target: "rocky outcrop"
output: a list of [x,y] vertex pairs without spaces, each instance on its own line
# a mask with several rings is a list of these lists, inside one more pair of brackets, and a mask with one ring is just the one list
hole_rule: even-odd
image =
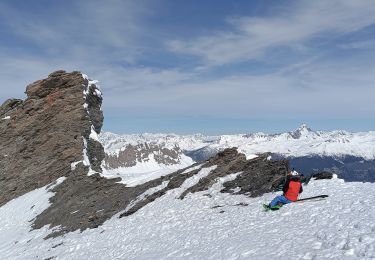
[[232,148],[233,149],[227,149],[220,153],[215,157],[209,160],[209,163],[213,165],[221,165],[210,174],[206,179],[202,179],[196,186],[191,188],[192,193],[193,192],[201,191],[203,189],[207,189],[214,179],[225,176],[229,173],[240,173],[234,180],[223,183],[224,189],[220,192],[225,192],[235,194],[245,194],[251,197],[259,196],[265,193],[273,191],[283,182],[288,171],[289,165],[288,160],[276,160],[278,161],[269,160],[269,153],[262,154],[251,160],[247,160],[243,154],[238,153],[236,149]]
[[122,167],[131,167],[137,165],[137,163],[140,163],[149,161],[151,155],[158,164],[170,165],[179,164],[182,152],[179,147],[167,148],[160,145],[156,144],[141,143],[136,145],[130,144],[124,147],[116,154],[107,153],[105,157],[105,161],[104,166],[108,169],[114,169]]
[[78,72],[68,73],[64,71],[56,71],[43,80],[39,80],[29,85],[26,90],[27,100],[9,99],[0,107],[0,158],[0,205],[27,192],[46,185],[63,176],[69,176],[73,174],[71,163],[83,162],[83,151],[88,150],[88,161],[82,171],[87,173],[92,164],[92,170],[98,171],[102,170],[99,166],[104,157],[103,149],[98,142],[89,138],[93,128],[99,134],[103,121],[103,115],[100,109],[102,99],[96,86],[92,84]]
[[165,182],[169,183],[165,187],[141,199],[137,199],[133,206],[128,208],[120,217],[131,215],[141,208],[172,189],[180,188],[185,181],[197,174],[203,169],[213,167],[214,165],[214,170],[210,171],[208,175],[203,177],[195,184],[181,191],[179,198],[184,199],[188,194],[207,190],[215,184],[219,178],[232,175],[237,173],[235,180],[224,182],[221,192],[225,192],[233,194],[244,194],[252,197],[259,196],[267,192],[271,192],[284,181],[288,168],[288,161],[284,160],[278,161],[272,161],[267,159],[270,154],[263,154],[258,157],[251,160],[246,160],[246,156],[238,152],[236,148],[228,148],[221,152],[212,158],[197,167],[197,164],[160,178],[152,182],[159,185]]
[[321,171],[323,172],[320,172],[312,174],[312,176],[310,176],[316,180],[325,179],[332,179],[333,177],[333,173],[325,171]]

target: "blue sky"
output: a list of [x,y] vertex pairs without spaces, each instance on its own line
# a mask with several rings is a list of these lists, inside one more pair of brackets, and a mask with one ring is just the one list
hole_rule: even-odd
[[104,93],[105,130],[120,133],[159,132],[221,134],[225,133],[274,132],[292,130],[306,122],[311,128],[321,130],[344,129],[351,131],[375,130],[375,15],[375,1],[369,0],[262,1],[224,0],[189,1],[175,0],[105,1],[92,1],[2,0],[0,4],[0,103],[11,97],[23,98],[26,85],[58,69],[79,70],[98,80]]

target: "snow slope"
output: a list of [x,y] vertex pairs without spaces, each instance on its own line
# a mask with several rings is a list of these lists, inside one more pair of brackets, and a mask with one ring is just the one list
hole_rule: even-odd
[[310,155],[338,156],[351,155],[370,160],[375,159],[375,131],[353,133],[339,130],[330,132],[318,131],[313,131],[305,125],[301,125],[298,129],[290,132],[272,135],[261,133],[234,135],[210,136],[206,136],[198,134],[194,135],[154,134],[126,135],[118,135],[110,133],[105,133],[101,134],[100,139],[107,153],[114,153],[123,147],[128,144],[151,143],[161,144],[168,148],[177,146],[184,151],[193,151],[205,147],[209,147],[213,149],[220,150],[230,147],[238,147],[239,151],[250,157],[257,153],[269,152],[281,154],[287,156],[299,157]]
[[42,212],[49,207],[50,203],[49,200],[54,194],[51,190],[65,180],[65,177],[61,177],[53,184],[32,191],[9,202],[0,208],[0,259],[25,259],[28,254],[27,249],[23,246],[30,243],[33,244],[33,240],[38,241],[35,243],[40,243],[41,236],[46,236],[50,231],[47,226],[40,230],[31,231],[31,226],[32,220]]
[[133,187],[151,180],[155,179],[159,177],[176,171],[180,169],[185,168],[193,164],[194,162],[191,158],[186,156],[182,154],[180,157],[180,162],[177,164],[166,165],[164,164],[160,164],[154,159],[154,154],[150,154],[147,161],[137,162],[136,166],[128,167],[121,167],[113,169],[107,169],[104,167],[102,167],[104,172],[100,173],[103,177],[109,178],[113,178],[120,177],[121,179],[120,183],[125,184],[130,187]]
[[[169,191],[166,195],[149,204],[134,214],[120,219],[115,216],[96,229],[71,233],[53,239],[43,240],[47,233],[46,228],[29,232],[31,219],[35,211],[43,208],[49,196],[43,189],[36,190],[14,200],[0,208],[0,259],[42,259],[50,257],[57,259],[370,259],[375,258],[375,231],[373,199],[375,192],[375,183],[346,183],[339,179],[313,181],[306,187],[301,197],[305,197],[328,193],[329,197],[323,201],[290,204],[275,212],[264,212],[261,204],[272,199],[276,194],[270,193],[258,198],[251,198],[241,195],[232,195],[219,192],[223,182],[233,179],[235,175],[220,179],[210,190],[187,195],[183,201],[175,198],[182,192],[181,188]],[[185,187],[196,181],[187,179]]]

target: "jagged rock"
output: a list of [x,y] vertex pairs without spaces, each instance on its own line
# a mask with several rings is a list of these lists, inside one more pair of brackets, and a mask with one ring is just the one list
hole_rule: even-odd
[[20,105],[22,105],[23,101],[19,99],[8,99],[1,105],[0,110],[0,117],[4,117],[9,115],[6,114],[11,111],[13,109]]
[[332,179],[333,177],[333,173],[325,171],[321,171],[323,172],[314,173],[312,176],[312,178],[316,179],[314,180],[325,179]]
[[[45,79],[37,81],[27,86],[26,93],[28,98],[24,101],[13,99],[8,100],[0,107],[1,116],[8,116],[10,120],[0,120],[0,206],[12,199],[25,193],[48,184],[63,176],[68,176],[72,173],[71,168],[71,163],[83,160],[84,139],[89,140],[92,125],[96,123],[96,129],[100,130],[101,124],[96,122],[98,118],[103,118],[101,110],[100,112],[101,97],[92,97],[92,92],[88,94],[86,100],[82,92],[90,87],[91,91],[96,89],[95,85],[88,86],[89,82],[78,72],[68,73],[64,71],[58,71],[51,74]],[[89,158],[96,166],[104,156],[103,148],[94,141],[89,141],[88,150],[95,150],[95,158],[90,154]],[[84,107],[85,102],[89,102],[89,114]],[[97,166],[95,170],[100,171]]]
[[[267,159],[269,155],[268,153],[263,154],[251,160],[247,160],[244,154],[238,153],[236,148],[230,148],[218,153],[218,155],[209,160],[208,165],[219,165],[216,169],[210,173],[207,177],[203,178],[195,185],[186,190],[181,196],[182,199],[188,192],[196,192],[205,190],[212,186],[217,179],[233,173],[241,172],[233,181],[229,181],[223,184],[225,188],[221,191],[236,194],[246,194],[253,197],[262,195],[267,192],[271,192],[283,181],[288,170],[288,161],[284,160],[280,161],[271,161]],[[240,190],[236,192],[233,190],[240,188]]]
[[139,162],[148,162],[150,155],[152,155],[157,163],[167,165],[171,165],[180,163],[180,156],[181,152],[180,148],[176,147],[169,149],[156,144],[151,144],[144,143],[135,145],[130,144],[125,147],[118,152],[118,154],[105,154],[105,167],[108,169],[114,169],[122,167],[130,167],[134,166]]

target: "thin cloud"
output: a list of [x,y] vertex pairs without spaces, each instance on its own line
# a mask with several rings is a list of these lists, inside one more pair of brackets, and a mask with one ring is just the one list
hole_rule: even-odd
[[13,34],[24,39],[30,46],[34,46],[43,50],[42,54],[51,57],[58,57],[64,54],[66,59],[71,58],[95,58],[96,55],[101,61],[105,60],[109,61],[115,57],[121,57],[121,59],[128,62],[132,62],[139,51],[137,45],[137,39],[142,33],[142,17],[145,17],[150,11],[143,5],[137,4],[133,1],[125,1],[113,0],[109,2],[97,1],[76,1],[70,2],[69,11],[64,8],[55,8],[51,11],[52,15],[48,12],[33,13],[23,10],[23,11],[5,4],[0,4],[0,18],[8,27]]
[[351,43],[339,44],[338,46],[339,48],[348,49],[374,49],[375,47],[375,39],[371,39],[369,40],[365,40],[350,42]]
[[356,31],[375,23],[375,2],[370,0],[364,1],[336,0],[338,1],[302,1],[286,10],[283,14],[264,18],[244,17],[239,17],[227,19],[233,29],[229,31],[218,31],[211,34],[185,41],[177,40],[168,42],[169,48],[173,51],[179,53],[193,55],[201,58],[207,66],[215,66],[244,61],[258,58],[265,54],[268,50],[278,47],[294,47],[294,45],[303,45],[315,37],[332,37],[332,34],[340,35]]

